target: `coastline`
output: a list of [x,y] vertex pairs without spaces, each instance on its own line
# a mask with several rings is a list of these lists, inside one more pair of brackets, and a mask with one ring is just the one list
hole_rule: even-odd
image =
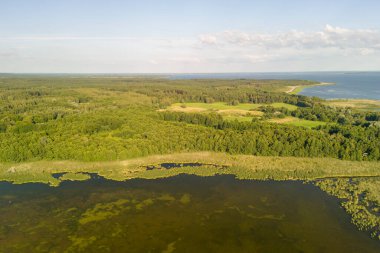
[[[331,99],[325,99],[325,103],[324,101],[323,104],[334,107],[349,108],[358,109],[356,110],[365,111],[376,112],[380,111],[380,100],[373,99],[355,98],[333,98]],[[296,95],[303,91],[304,89],[317,86],[327,86],[334,85],[337,83],[329,82],[321,82],[317,84],[316,84],[300,86],[294,85],[296,86],[286,86],[289,88],[286,92],[287,94],[291,94]]]
[[[154,179],[171,177],[184,174],[206,177],[217,175],[233,175],[238,179],[251,180],[300,181],[312,183],[328,194],[339,199],[340,204],[351,217],[351,221],[360,230],[367,231],[372,237],[380,239],[380,218],[371,211],[378,210],[379,206],[377,201],[380,197],[378,190],[378,184],[380,176],[379,162],[346,161],[330,158],[263,157],[247,155],[229,155],[224,153],[206,152],[197,152],[193,153],[181,153],[143,157],[120,161],[96,162],[62,161],[42,161],[8,164],[0,164],[0,182],[8,182],[13,184],[36,183],[41,183],[56,187],[66,180],[75,181],[89,180],[93,174],[109,180],[120,181],[137,178],[146,179]],[[168,168],[164,164],[172,166],[177,166]]]
[[285,93],[296,95],[300,93],[302,91],[307,88],[318,86],[325,86],[336,85],[336,83],[330,82],[321,82],[319,83],[310,85],[298,86],[288,86],[290,89]]
[[[229,174],[234,175],[238,178],[245,179],[302,180],[312,180],[324,178],[353,177],[380,177],[379,162],[367,161],[348,161],[330,158],[275,157],[267,156],[235,155],[213,152],[190,152],[142,157],[119,161],[88,162],[74,161],[42,161],[8,164],[0,164],[0,181],[6,181],[16,184],[31,183],[35,182],[48,184],[52,186],[57,186],[64,180],[70,180],[87,179],[80,174],[94,173],[107,179],[122,181],[134,178],[155,178],[168,177],[184,173],[200,175]],[[180,164],[195,163],[200,165],[195,167],[181,166],[171,170],[163,170],[159,165],[163,163],[171,163]],[[68,174],[64,177],[53,177],[58,173]],[[159,169],[148,170],[152,166]]]
[[323,104],[334,107],[348,108],[352,108],[356,109],[360,111],[379,112],[380,110],[380,100],[362,99],[330,99],[323,102]]

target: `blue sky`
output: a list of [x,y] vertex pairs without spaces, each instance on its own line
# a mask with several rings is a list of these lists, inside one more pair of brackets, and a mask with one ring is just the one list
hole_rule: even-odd
[[353,1],[346,0],[328,1],[269,1],[213,1],[168,1],[73,0],[0,0],[0,72],[64,72],[161,73],[184,72],[243,72],[353,70],[380,70],[380,1],[371,0]]

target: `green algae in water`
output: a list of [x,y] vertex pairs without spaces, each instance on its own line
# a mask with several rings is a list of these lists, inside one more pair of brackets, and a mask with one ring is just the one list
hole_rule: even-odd
[[380,242],[370,238],[368,234],[357,230],[337,201],[314,186],[297,182],[267,182],[236,180],[230,176],[201,177],[180,175],[172,178],[149,180],[136,179],[125,182],[118,182],[103,180],[91,180],[80,182],[64,182],[58,187],[50,187],[40,184],[12,185],[8,183],[0,183],[0,252],[39,252],[380,252]]
[[61,177],[60,175],[59,180],[63,181],[67,180],[74,181],[83,181],[87,180],[91,178],[89,174],[83,173],[74,173],[70,172],[68,173],[64,173]]

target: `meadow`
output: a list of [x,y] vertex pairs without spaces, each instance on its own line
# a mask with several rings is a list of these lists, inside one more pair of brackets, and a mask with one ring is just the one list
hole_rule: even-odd
[[380,102],[379,100],[359,99],[340,99],[338,100],[328,100],[324,103],[327,105],[335,107],[351,108],[362,111],[380,111]]
[[[260,118],[265,114],[259,109],[262,107],[269,106],[275,108],[284,108],[290,112],[297,110],[297,106],[291,104],[281,103],[260,104],[242,103],[244,104],[236,103],[235,105],[224,103],[218,102],[213,103],[175,103],[171,105],[165,109],[161,109],[158,111],[171,111],[175,112],[196,113],[217,113],[222,115],[223,119],[228,121],[232,121],[236,120],[240,122],[250,122],[258,118]],[[295,126],[310,128],[314,128],[326,124],[325,122],[319,121],[313,121],[309,120],[301,119],[294,117],[288,116],[288,117],[268,119],[267,122],[282,124],[287,124]]]

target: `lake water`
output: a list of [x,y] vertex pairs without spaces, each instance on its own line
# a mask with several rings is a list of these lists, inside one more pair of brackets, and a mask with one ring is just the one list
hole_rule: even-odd
[[288,79],[292,80],[296,79],[305,80],[310,80],[322,82],[330,82],[335,83],[335,85],[329,86],[318,86],[305,89],[299,94],[309,96],[315,96],[327,99],[340,98],[350,98],[373,99],[380,100],[380,72],[294,72],[290,73],[238,73],[204,74],[176,74],[171,76],[171,78],[178,79],[211,78],[234,79]]
[[357,230],[335,198],[329,196],[313,185],[299,182],[266,182],[242,180],[236,180],[231,176],[201,177],[180,175],[172,178],[153,180],[132,180],[125,182],[116,182],[97,178],[82,182],[66,182],[56,188],[40,184],[13,185],[9,183],[0,183],[0,251],[9,253],[30,252],[230,252],[338,252],[380,252],[380,242],[370,238],[368,234]]

